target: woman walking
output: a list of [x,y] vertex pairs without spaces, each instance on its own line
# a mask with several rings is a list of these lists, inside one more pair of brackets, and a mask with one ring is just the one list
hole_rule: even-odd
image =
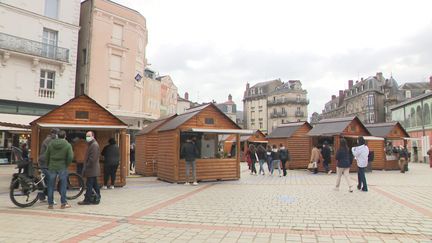
[[271,166],[272,164],[272,155],[271,157],[272,151],[272,147],[269,145],[267,145],[266,155],[267,162],[269,173],[270,174],[272,170]]
[[276,145],[273,145],[272,151],[271,154],[272,158],[271,167],[271,175],[273,176],[274,169],[275,167],[277,168],[279,173],[279,177],[283,176],[282,175],[280,163],[281,165],[281,162],[279,152],[279,151]]
[[257,161],[258,157],[256,153],[256,149],[254,145],[252,144],[250,144],[249,147],[247,157],[250,157],[247,159],[250,159],[251,163],[251,175],[257,175],[257,173],[256,169],[255,164]]
[[349,187],[349,192],[353,192],[352,185],[352,184],[349,177],[349,171],[351,166],[351,162],[349,156],[350,151],[347,145],[347,142],[343,137],[340,141],[340,146],[336,154],[337,166],[336,170],[337,174],[337,177],[335,190],[339,190],[340,183],[342,175],[343,175]]
[[257,150],[257,154],[259,162],[259,166],[260,166],[259,170],[259,174],[265,175],[264,168],[264,164],[266,160],[266,152],[265,148],[261,145],[258,145]]
[[311,171],[314,173],[312,174],[317,174],[318,172],[318,163],[322,160],[322,156],[320,150],[319,151],[319,146],[317,143],[312,149],[311,153],[310,162],[313,166],[313,168],[311,168]]

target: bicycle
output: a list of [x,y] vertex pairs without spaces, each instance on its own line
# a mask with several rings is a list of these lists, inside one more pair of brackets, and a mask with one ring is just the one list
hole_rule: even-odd
[[[23,159],[21,150],[16,147],[12,147],[12,158],[17,164],[18,173],[14,173],[11,180],[9,196],[12,202],[19,207],[29,207],[35,204],[39,200],[46,197],[47,186],[45,182],[45,176],[40,167],[33,165],[32,161],[30,160]],[[79,174],[71,172],[67,178],[67,185],[66,198],[69,200],[75,199],[82,195],[84,191],[84,180]],[[57,183],[57,191],[59,191],[59,183]],[[35,168],[39,172],[35,174]]]

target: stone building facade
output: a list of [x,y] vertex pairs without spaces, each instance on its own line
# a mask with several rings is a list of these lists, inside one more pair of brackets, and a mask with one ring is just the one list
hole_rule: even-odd
[[291,80],[285,83],[278,79],[270,81],[261,82],[251,87],[247,84],[244,94],[244,123],[245,129],[253,129],[260,130],[264,133],[269,133],[280,124],[297,121],[303,121],[307,119],[307,106],[310,102],[307,98],[307,91],[303,89],[300,80]]

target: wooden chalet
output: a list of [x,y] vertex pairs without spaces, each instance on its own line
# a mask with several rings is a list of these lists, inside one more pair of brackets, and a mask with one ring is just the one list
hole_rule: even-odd
[[[126,133],[127,125],[91,98],[85,95],[81,95],[72,99],[60,106],[30,123],[32,132],[31,155],[34,161],[38,161],[40,147],[43,141],[47,136],[52,128],[58,128],[66,131],[67,140],[71,143],[74,148],[74,162],[70,165],[69,170],[75,172],[77,167],[77,157],[82,156],[87,148],[85,142],[85,135],[87,131],[93,131],[95,134],[95,139],[99,144],[101,151],[108,143],[109,138],[115,138],[119,146],[121,159],[119,167],[117,171],[116,186],[124,186],[126,183],[126,177],[128,168],[129,156],[129,137]],[[103,183],[103,158],[101,155],[101,175],[99,178],[99,183]],[[84,144],[84,146],[74,146],[78,144]]]
[[382,140],[369,140],[367,144],[368,144],[369,150],[374,152],[374,159],[372,162],[372,169],[393,170],[399,170],[398,159],[398,155],[393,152],[394,143],[397,141],[397,143],[406,145],[406,140],[404,139],[409,137],[409,135],[399,122],[390,122],[388,123],[384,123],[368,124],[364,126],[368,129],[372,136],[383,138]]
[[255,131],[249,130],[243,130],[228,117],[217,108],[214,104],[210,103],[187,110],[186,113],[181,114],[171,119],[158,128],[158,137],[157,144],[158,148],[157,159],[157,175],[159,179],[171,182],[185,182],[185,161],[180,154],[181,147],[188,137],[195,137],[197,146],[200,153],[200,157],[196,159],[196,172],[198,181],[211,180],[231,180],[240,178],[240,149],[237,145],[236,152],[236,156],[232,158],[224,157],[223,148],[220,144],[219,139],[220,135],[227,135],[236,134],[236,141],[239,145],[240,138],[240,134],[251,134]]
[[310,152],[312,148],[311,137],[306,134],[311,131],[312,127],[308,122],[304,121],[305,122],[295,122],[291,123],[283,124],[275,128],[269,136],[268,134],[268,140],[270,145],[274,144],[278,146],[282,144],[287,148],[290,154],[291,160],[287,164],[287,168],[292,169],[306,169],[310,159]]
[[136,135],[135,140],[136,147],[135,148],[136,164],[135,173],[146,176],[157,176],[157,167],[158,143],[158,128],[178,115],[174,115],[172,116],[157,120],[151,123],[145,127]]
[[[257,131],[253,134],[245,135],[241,135],[240,138],[240,161],[246,161],[244,160],[245,152],[248,150],[244,148],[248,148],[249,144],[253,144],[255,145],[262,144],[263,146],[267,146],[268,141],[267,140],[266,135],[259,130],[255,130]],[[235,153],[236,143],[236,135],[228,135],[224,140],[224,152],[230,156],[232,157],[236,155]]]
[[[312,146],[321,145],[326,141],[330,147],[331,151],[331,160],[330,169],[336,172],[336,164],[335,155],[340,143],[340,138],[346,138],[349,149],[350,148],[357,145],[356,139],[360,136],[371,136],[367,129],[357,117],[346,117],[344,118],[322,119],[319,123],[315,125],[311,131],[307,134],[312,137]],[[357,166],[354,160],[351,169],[353,171],[357,171]],[[319,170],[324,172],[323,163],[319,163]],[[309,150],[309,157],[311,153]]]

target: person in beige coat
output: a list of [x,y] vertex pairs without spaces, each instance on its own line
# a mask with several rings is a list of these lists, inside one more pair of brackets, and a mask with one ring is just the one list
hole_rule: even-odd
[[322,157],[321,153],[319,149],[319,145],[315,145],[312,149],[311,153],[310,162],[310,163],[314,163],[316,165],[315,168],[312,169],[314,174],[317,174],[318,172],[318,164],[321,160],[322,162]]

